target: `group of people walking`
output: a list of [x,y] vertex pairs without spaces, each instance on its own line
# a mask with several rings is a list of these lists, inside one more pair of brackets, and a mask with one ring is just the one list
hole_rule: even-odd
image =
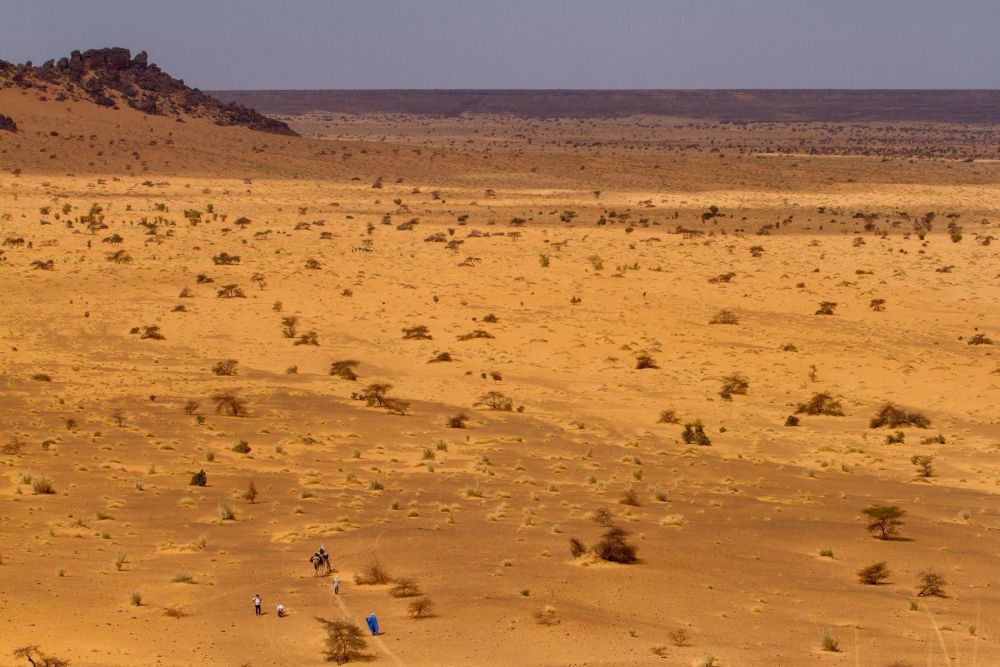
[[[310,562],[317,563],[321,563],[325,565],[327,572],[330,572],[329,555],[322,544],[310,559]],[[262,616],[262,598],[258,592],[251,598],[255,609],[255,615]],[[339,595],[340,589],[340,582],[339,575],[334,575],[332,582],[332,587],[335,595]],[[286,614],[284,605],[280,603],[276,605],[276,612],[279,617],[284,617]]]

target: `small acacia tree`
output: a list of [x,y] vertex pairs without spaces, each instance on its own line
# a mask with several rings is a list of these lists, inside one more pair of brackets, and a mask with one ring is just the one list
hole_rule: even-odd
[[867,585],[877,585],[889,577],[889,572],[885,562],[879,562],[861,569],[857,573],[860,582]]
[[947,596],[944,591],[943,586],[947,583],[943,576],[931,570],[926,570],[920,574],[920,582],[917,588],[917,597],[923,597],[934,596],[943,598]]
[[861,511],[869,520],[867,530],[880,539],[886,540],[897,533],[899,528],[904,522],[900,520],[905,514],[905,511],[896,506],[872,505]]
[[361,631],[356,624],[348,620],[329,620],[317,617],[318,621],[324,626],[327,636],[325,640],[326,647],[324,652],[328,661],[343,665],[366,648],[367,644]]
[[497,391],[489,391],[481,396],[474,405],[484,405],[492,410],[501,411],[512,411],[513,405],[513,400],[502,393]]
[[26,659],[33,667],[64,667],[70,664],[68,661],[43,653],[38,645],[28,645],[15,649],[12,654],[16,658]]

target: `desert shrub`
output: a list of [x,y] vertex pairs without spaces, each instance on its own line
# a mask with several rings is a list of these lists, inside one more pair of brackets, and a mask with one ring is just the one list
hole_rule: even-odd
[[879,428],[884,427],[897,428],[903,426],[914,426],[920,428],[928,428],[931,423],[929,419],[921,413],[909,411],[898,407],[890,402],[885,402],[870,420],[870,428]]
[[121,249],[105,254],[106,260],[110,262],[123,264],[132,262],[133,258],[124,250]]
[[887,435],[886,438],[886,444],[905,444],[905,433],[902,431],[897,431],[896,433]]
[[946,439],[941,433],[936,436],[929,436],[921,439],[921,444],[946,444]]
[[704,431],[704,424],[699,420],[695,421],[686,423],[682,435],[683,441],[687,444],[696,444],[702,446],[708,446],[712,442]]
[[211,398],[216,404],[216,413],[239,417],[245,417],[247,413],[245,400],[240,397],[233,391],[224,391],[215,393]]
[[680,420],[675,411],[673,410],[662,410],[658,419],[657,423],[678,424]]
[[236,517],[234,509],[227,503],[223,502],[219,502],[217,507],[220,520],[229,521],[235,520]]
[[469,419],[468,415],[464,413],[460,413],[447,419],[447,428],[463,429],[466,428],[466,423]]
[[713,284],[726,283],[730,283],[737,273],[733,272],[726,272],[728,273],[721,274],[712,278],[710,278],[708,282]]
[[349,620],[337,620],[331,621],[317,617],[318,621],[323,625],[326,633],[324,654],[326,655],[327,661],[342,664],[349,662],[352,656],[356,656],[367,647],[367,643],[360,628],[353,622]]
[[314,330],[310,330],[310,331],[300,334],[293,343],[296,346],[304,345],[319,346],[318,337],[318,333]]
[[432,339],[427,326],[423,325],[417,325],[402,329],[404,340],[428,340]]
[[385,397],[382,401],[382,406],[391,414],[405,416],[408,412],[410,406],[410,402],[394,397]]
[[429,597],[423,597],[417,600],[411,601],[407,608],[407,612],[410,617],[414,619],[418,619],[426,617],[433,613],[434,603]]
[[31,484],[33,493],[37,495],[45,495],[54,494],[55,492],[52,482],[48,477],[42,476],[37,476],[32,479]]
[[993,345],[993,341],[984,334],[982,333],[978,333],[969,338],[968,343],[970,345]]
[[11,654],[16,658],[27,660],[31,667],[67,667],[70,663],[67,661],[47,654],[42,651],[38,645],[28,645],[15,649]]
[[330,368],[329,375],[352,381],[359,379],[353,368],[358,366],[360,362],[355,360],[343,360],[332,362]]
[[241,440],[231,448],[231,452],[232,451],[237,453],[246,454],[250,453],[251,448],[247,441]]
[[502,393],[497,391],[489,391],[481,396],[474,405],[484,405],[492,410],[499,411],[511,411],[513,406],[513,400]]
[[587,549],[586,545],[576,538],[569,538],[570,551],[572,558],[577,558],[581,556],[586,553]]
[[156,325],[148,325],[142,327],[142,332],[139,339],[165,340],[165,336],[160,331],[160,327]]
[[807,402],[798,404],[795,414],[843,416],[843,410],[840,402],[827,393],[820,392],[813,395]]
[[217,298],[245,298],[246,296],[243,290],[236,284],[228,284],[221,287],[217,292]]
[[592,255],[587,258],[592,267],[596,271],[601,271],[604,267],[603,260],[600,256],[596,255]]
[[357,585],[384,585],[392,582],[393,578],[381,564],[378,559],[371,559],[364,567],[361,572],[355,574],[354,580]]
[[719,394],[724,400],[731,400],[733,395],[746,395],[749,385],[748,380],[740,374],[732,374],[723,378]]
[[830,652],[840,652],[839,641],[829,630],[824,632],[822,640],[822,650]]
[[534,612],[533,617],[538,624],[545,625],[555,625],[560,622],[555,608],[547,604],[544,608],[538,611]]
[[611,526],[594,546],[594,552],[603,560],[619,563],[628,564],[634,563],[637,559],[636,552],[636,547],[627,541],[628,532],[616,526]]
[[194,579],[193,575],[189,572],[181,571],[176,573],[172,579],[172,583],[194,583]]
[[143,598],[142,592],[137,590],[133,590],[130,594],[130,603],[134,606],[141,606]]
[[667,635],[673,644],[678,647],[683,647],[687,645],[690,639],[690,634],[685,628],[681,627],[668,631]]
[[867,585],[878,585],[888,578],[890,574],[885,562],[879,562],[860,569],[857,573],[860,582]]
[[452,362],[453,360],[452,356],[449,352],[441,352],[436,355],[431,359],[427,362],[429,363]]
[[0,449],[0,454],[9,455],[20,455],[25,446],[25,442],[16,437],[13,437],[5,443]]
[[31,380],[35,381],[44,382],[50,382],[53,380],[49,374],[41,373],[36,373],[31,376]]
[[869,306],[872,310],[877,312],[881,312],[885,310],[885,306],[886,300],[882,298],[874,298],[870,300]]
[[590,518],[596,523],[602,526],[609,527],[613,524],[614,517],[608,508],[604,507],[600,507],[592,513]]
[[198,472],[193,474],[190,480],[189,485],[203,487],[207,485],[207,473],[203,470],[199,470]]
[[389,591],[390,596],[397,598],[414,597],[421,595],[419,588],[415,580],[410,578],[400,578],[395,580],[393,587]]
[[717,324],[734,325],[739,323],[739,319],[735,314],[728,310],[721,310],[709,322],[709,324]]
[[780,351],[787,352],[797,352],[798,350],[797,346],[792,343],[785,343],[780,347]]
[[231,376],[236,375],[239,362],[234,359],[225,359],[227,360],[222,360],[213,365],[212,370],[213,373],[218,376]]
[[835,302],[821,302],[819,309],[814,313],[817,315],[835,315],[835,308],[839,305]]
[[926,570],[920,574],[919,583],[917,587],[917,597],[927,597],[931,596],[938,597],[947,597],[943,587],[947,584],[946,580],[939,574],[931,570]]
[[460,335],[456,338],[460,341],[464,341],[476,339],[491,339],[495,338],[492,334],[484,330],[478,329],[466,334]]
[[171,618],[178,619],[183,618],[189,615],[188,613],[178,606],[172,605],[164,608],[164,615],[165,615]]
[[647,354],[641,354],[636,359],[636,369],[655,369],[659,368],[653,357]]
[[799,418],[793,415],[789,415],[786,419],[784,423],[785,427],[795,427],[800,425],[800,421]]
[[224,251],[219,254],[212,257],[213,263],[217,265],[226,265],[239,264],[241,258],[237,255],[230,255]]
[[868,518],[869,522],[866,527],[868,531],[880,539],[886,540],[897,533],[900,526],[904,524],[900,519],[905,515],[905,511],[896,506],[872,505],[862,510],[862,513]]
[[933,461],[934,457],[931,455],[916,455],[911,457],[911,463],[916,466],[918,475],[924,478],[929,478],[934,476]]
[[622,497],[619,499],[619,503],[622,504],[632,506],[640,506],[637,492],[633,489],[626,489],[623,493]]
[[282,333],[285,338],[295,338],[297,331],[297,325],[300,319],[296,316],[283,316],[281,326]]
[[185,414],[191,415],[195,413],[199,407],[200,404],[196,401],[192,400],[187,400],[183,407]]

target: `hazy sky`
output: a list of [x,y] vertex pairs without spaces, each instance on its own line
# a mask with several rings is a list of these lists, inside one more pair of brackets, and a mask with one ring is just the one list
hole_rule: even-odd
[[193,86],[205,89],[272,88],[1000,88],[1000,0],[230,0],[0,0],[0,60],[41,62],[80,49],[116,45],[149,52],[151,61]]

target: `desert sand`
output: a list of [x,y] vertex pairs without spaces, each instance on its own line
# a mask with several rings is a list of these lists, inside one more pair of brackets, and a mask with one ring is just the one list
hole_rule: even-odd
[[[752,131],[686,119],[573,119],[308,115],[283,118],[304,137],[276,136],[190,117],[185,122],[4,88],[0,110],[17,121],[18,133],[0,132],[0,518],[0,664],[28,664],[11,653],[28,644],[77,665],[322,665],[325,619],[379,617],[383,633],[361,651],[371,665],[1000,665],[1000,503],[1000,364],[991,341],[1000,341],[1000,163],[964,160],[962,137],[995,129],[925,125],[923,133],[871,127],[869,141],[808,154],[832,132],[810,123]],[[601,507],[638,550],[633,565],[570,554],[571,537],[591,547],[603,533]],[[895,505],[907,512],[896,540],[868,533],[863,508]],[[886,401],[927,417],[929,427],[870,428],[869,420]],[[413,579],[421,597],[392,597],[393,584],[356,584],[375,560],[395,579]],[[351,398],[374,383],[388,383],[403,415]],[[798,427],[785,422],[818,392],[840,403],[842,416],[798,414]],[[917,596],[920,574],[929,569],[945,578],[944,596]],[[890,574],[879,586],[860,583],[857,571],[882,561]],[[335,572],[317,577],[307,559],[322,543]],[[232,392],[245,403],[242,417],[216,409],[219,392]],[[684,443],[684,424],[698,420],[711,444]],[[412,619],[408,605],[426,597],[435,603],[427,617]],[[748,384],[726,400],[719,388],[734,373]],[[349,360],[357,380],[330,375],[331,363]],[[230,376],[212,370],[225,360],[237,361]],[[927,477],[912,460],[932,456]],[[253,594],[263,596],[263,616],[253,614]],[[842,137],[867,136],[856,123]]]

